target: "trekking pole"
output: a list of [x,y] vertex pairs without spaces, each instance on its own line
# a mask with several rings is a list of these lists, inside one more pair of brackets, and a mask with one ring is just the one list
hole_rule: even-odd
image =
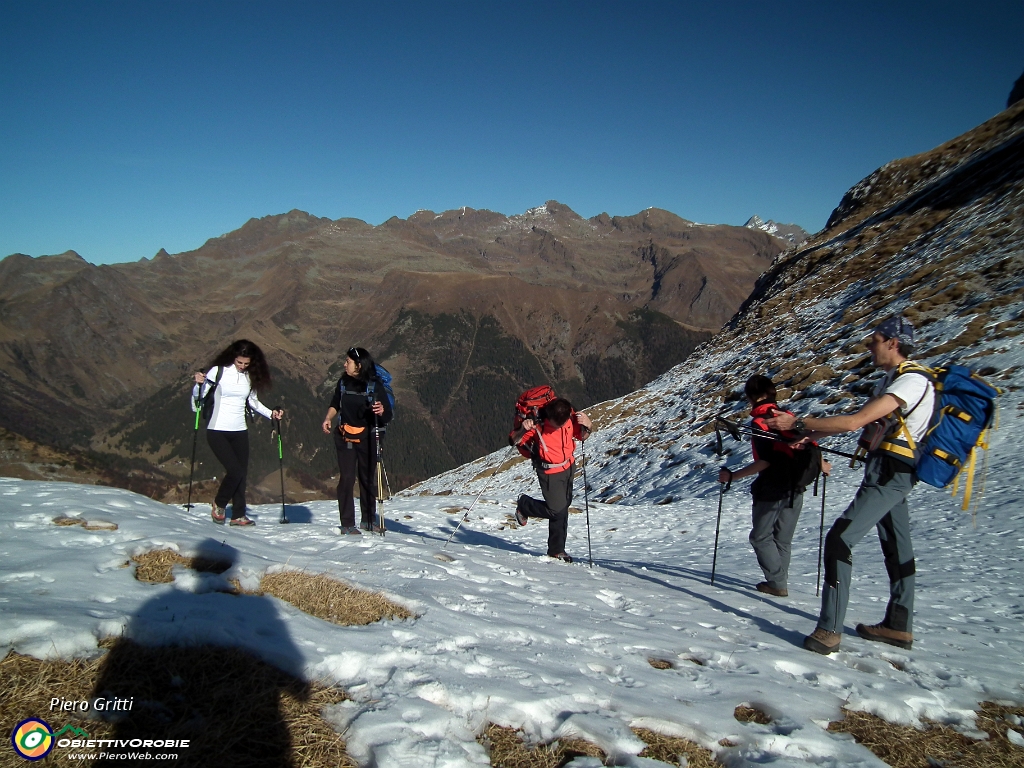
[[446,548],[463,523],[468,519],[472,510],[489,487],[490,480],[498,470],[508,459],[517,446],[512,445],[508,452],[500,457],[499,461],[483,486],[477,497],[466,511],[463,517],[447,539],[443,548]]
[[823,532],[825,516],[825,499],[828,475],[822,473],[822,489],[821,512],[819,532],[818,570],[818,575],[816,585],[816,597],[820,592],[820,588],[822,564],[822,560]]
[[375,453],[376,465],[375,469],[376,479],[377,511],[379,522],[380,534],[382,537],[386,535],[386,525],[383,507],[382,466],[382,457],[380,439],[379,416],[374,412],[374,431]]
[[198,434],[199,428],[199,423],[201,412],[198,401],[195,416],[194,435],[190,466],[190,472],[187,501],[185,507],[186,511],[191,508],[191,494],[193,479]]
[[393,498],[393,494],[391,489],[390,484],[386,470],[386,466],[381,461],[381,467],[383,475],[385,485],[387,492],[387,498],[389,499]]
[[589,515],[588,486],[586,472],[586,465],[585,442],[581,440],[582,464],[584,487],[584,497],[586,513],[587,534],[588,542],[588,555],[589,565],[592,569],[593,564],[591,544],[591,535]]
[[[718,545],[724,493],[731,485],[732,474],[730,471],[729,480],[725,485],[719,483],[720,489],[713,556],[712,570],[710,582],[713,586],[714,582],[717,560],[717,549]],[[736,425],[720,417],[716,417],[714,424],[716,435],[716,454],[720,457],[724,455],[724,450],[720,426],[724,426],[734,438],[739,439],[738,435],[735,431]]]
[[273,428],[272,437],[276,434],[279,459],[279,463],[281,486],[281,502],[282,508],[281,517],[279,521],[280,524],[287,524],[290,522],[287,517],[285,502],[285,488],[283,468],[283,446],[281,428],[281,419],[272,419]]
[[[721,446],[721,438],[719,427],[724,427],[729,434],[736,440],[742,442],[742,435],[761,438],[777,442],[789,442],[787,439],[775,433],[732,422],[722,417],[716,417],[715,426],[718,436],[719,446]],[[818,446],[823,453],[830,453],[854,460],[863,460],[862,456],[824,447]]]
[[724,493],[731,487],[731,474],[730,479],[726,484],[720,484],[720,492],[718,504],[718,509],[714,548],[712,570],[710,584],[714,584],[715,573],[717,560],[717,549],[718,545]]

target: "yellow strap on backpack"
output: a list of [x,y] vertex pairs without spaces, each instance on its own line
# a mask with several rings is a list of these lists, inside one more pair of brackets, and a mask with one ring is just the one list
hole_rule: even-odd
[[[966,512],[970,507],[972,495],[976,461],[976,454],[978,450],[987,451],[989,446],[988,441],[988,430],[984,430],[980,435],[975,445],[971,450],[967,458],[966,469],[967,473],[964,488],[964,497],[961,509]],[[960,474],[962,474],[963,468],[955,477],[952,486],[952,494],[955,498],[958,492]]]
[[906,421],[898,411],[895,411],[895,416],[901,428],[897,432],[893,433],[894,437],[902,432],[907,442],[908,448],[886,441],[878,445],[880,449],[903,456],[913,460],[916,456],[917,449],[914,441],[907,427]]

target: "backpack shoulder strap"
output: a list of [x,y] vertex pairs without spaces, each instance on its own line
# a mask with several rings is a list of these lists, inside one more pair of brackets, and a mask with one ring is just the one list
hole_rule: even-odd
[[219,384],[221,378],[223,374],[224,366],[217,366],[217,377],[212,383],[207,391],[207,396],[211,395],[216,389]]
[[897,366],[897,370],[893,380],[899,376],[908,373],[915,373],[926,377],[929,381],[934,382],[939,371],[911,360],[906,360]]
[[[896,374],[893,378],[893,382],[901,375],[908,373],[917,374],[926,378],[928,385],[934,388],[938,372],[936,370],[912,361],[907,360],[900,364],[897,368]],[[908,417],[922,404],[928,393],[927,385],[921,397],[913,407],[904,415],[900,414],[897,408],[897,417],[902,421]]]

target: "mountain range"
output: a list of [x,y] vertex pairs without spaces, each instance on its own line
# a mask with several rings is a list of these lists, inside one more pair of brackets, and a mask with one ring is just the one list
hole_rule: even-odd
[[[440,213],[421,211],[374,226],[359,220],[318,218],[301,211],[255,219],[189,253],[166,253],[132,263],[94,266],[73,252],[36,258],[14,253],[0,263],[0,426],[42,445],[73,451],[82,466],[96,467],[102,479],[165,498],[185,493],[194,433],[186,396],[192,375],[234,338],[251,338],[267,351],[276,383],[266,402],[285,408],[290,487],[314,495],[330,494],[335,449],[318,430],[348,346],[365,346],[393,373],[399,408],[386,443],[391,482],[398,488],[478,457],[502,443],[516,393],[541,381],[549,382],[580,407],[630,392],[678,363],[728,321],[763,273],[788,247],[788,242],[758,228],[698,224],[653,207],[631,216],[582,217],[563,204],[552,201],[515,216],[465,208]],[[254,449],[253,476],[258,479],[278,469],[273,451]],[[217,468],[199,438],[197,479],[207,483]],[[270,438],[257,428],[257,441]]]

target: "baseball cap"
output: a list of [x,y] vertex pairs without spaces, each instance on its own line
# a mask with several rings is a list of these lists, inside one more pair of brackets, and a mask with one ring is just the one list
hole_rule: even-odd
[[886,319],[873,330],[888,339],[894,338],[903,343],[910,345],[914,345],[914,328],[910,321],[905,318],[901,315],[895,315]]

